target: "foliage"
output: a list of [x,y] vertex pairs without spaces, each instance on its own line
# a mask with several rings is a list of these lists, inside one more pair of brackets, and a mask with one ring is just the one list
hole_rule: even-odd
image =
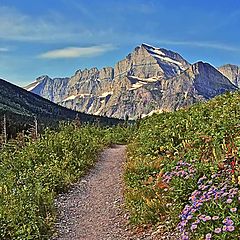
[[125,144],[129,143],[135,134],[136,132],[136,126],[132,124],[130,125],[126,123],[125,124],[113,126],[114,127],[105,127],[104,130],[104,140],[108,145],[115,144]]
[[89,167],[93,165],[95,159],[98,153],[104,147],[103,136],[103,132],[100,128],[87,125],[77,129],[72,125],[62,127],[59,132],[55,132],[48,130],[44,133],[40,139],[35,142],[25,140],[25,147],[21,148],[17,145],[12,149],[4,148],[0,154],[0,239],[47,239],[54,220],[54,216],[53,200],[56,194],[65,190],[69,184],[75,181],[86,172]]
[[48,129],[41,135],[40,139],[32,140],[27,136],[19,133],[15,140],[4,147],[0,153],[0,239],[6,240],[25,239],[48,239],[51,234],[53,224],[55,220],[55,211],[53,203],[54,197],[59,193],[67,190],[70,184],[76,181],[93,165],[98,154],[105,146],[112,144],[127,142],[131,132],[132,134],[134,126],[119,125],[110,128],[87,124],[81,124],[78,120],[71,124],[66,125],[62,123],[57,131]]
[[166,230],[178,228],[182,235],[181,239],[236,239],[240,234],[239,226],[240,222],[239,213],[239,166],[240,144],[240,92],[234,92],[220,96],[206,103],[200,103],[188,108],[172,113],[165,113],[153,116],[142,120],[135,138],[128,148],[128,161],[126,165],[125,179],[126,183],[126,203],[131,215],[131,221],[136,224],[144,224],[149,223],[165,225]]

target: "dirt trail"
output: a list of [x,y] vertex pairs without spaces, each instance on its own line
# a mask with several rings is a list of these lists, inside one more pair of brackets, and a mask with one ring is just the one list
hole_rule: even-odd
[[58,218],[55,227],[58,234],[51,239],[54,240],[161,240],[179,240],[180,238],[177,232],[169,232],[163,233],[160,226],[156,231],[149,230],[151,229],[139,231],[139,229],[131,230],[127,224],[127,215],[123,207],[123,168],[126,158],[126,147],[118,145],[104,150],[100,156],[99,160],[91,171],[77,183],[66,193],[59,195],[55,202],[56,207],[58,210]]
[[123,188],[122,183],[123,165],[125,161],[125,146],[113,146],[115,147],[104,150],[95,166],[88,175],[81,179],[81,181],[74,185],[69,192],[61,195],[57,198],[55,203],[59,212],[56,227],[58,234],[54,239],[61,240],[110,240],[135,239],[130,236],[130,232],[126,230],[127,224],[127,220],[122,208],[123,202]]

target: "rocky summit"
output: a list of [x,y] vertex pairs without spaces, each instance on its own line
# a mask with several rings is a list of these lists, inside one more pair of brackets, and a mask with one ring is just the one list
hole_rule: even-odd
[[227,65],[224,65],[218,68],[219,71],[231,81],[237,86],[240,87],[240,67],[236,65],[229,64],[225,64]]
[[77,70],[73,76],[69,78],[56,78],[52,79],[47,76],[38,77],[35,82],[26,87],[27,90],[39,95],[63,106],[86,113],[111,117],[124,118],[127,116],[131,119],[136,119],[139,115],[143,116],[150,115],[155,112],[172,111],[200,101],[205,101],[227,91],[233,91],[238,89],[239,81],[239,68],[236,69],[230,65],[217,69],[207,63],[199,62],[191,64],[180,55],[172,51],[161,48],[157,48],[147,44],[143,44],[134,49],[126,58],[116,63],[115,68],[107,67],[100,69],[94,68],[82,70]]

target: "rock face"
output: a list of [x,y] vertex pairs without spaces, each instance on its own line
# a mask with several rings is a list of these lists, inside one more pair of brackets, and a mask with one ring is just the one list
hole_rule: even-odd
[[231,81],[232,81],[232,83],[239,87],[240,87],[240,67],[236,65],[229,64],[225,64],[227,65],[224,65],[218,68],[219,71]]
[[39,95],[54,102],[60,102],[65,95],[66,89],[69,79],[70,78],[57,78],[51,79],[49,76],[45,75],[36,79],[36,81],[28,86],[27,89],[27,90]]
[[154,112],[172,111],[199,101],[204,101],[213,97],[226,91],[233,91],[237,89],[231,82],[216,69],[207,63],[199,62],[192,65],[177,53],[164,49],[151,46],[146,44],[142,44],[134,49],[126,58],[116,63],[114,68],[108,67],[98,70],[97,68],[78,70],[71,78],[56,78],[52,79],[47,76],[43,76],[39,78],[33,83],[25,88],[50,100],[69,108],[87,113],[111,117],[124,118],[128,115],[132,120],[140,115],[148,115]]

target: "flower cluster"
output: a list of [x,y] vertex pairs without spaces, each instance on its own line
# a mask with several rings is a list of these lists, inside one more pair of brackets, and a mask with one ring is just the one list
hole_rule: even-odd
[[235,229],[234,222],[230,216],[227,217],[221,221],[221,216],[215,216],[205,215],[200,213],[200,209],[204,206],[205,203],[212,201],[216,202],[220,200],[225,203],[229,205],[229,211],[233,213],[237,212],[237,207],[231,207],[231,204],[238,193],[238,188],[234,188],[229,185],[229,179],[227,178],[222,182],[218,185],[214,184],[214,179],[222,177],[220,173],[212,175],[210,180],[205,176],[201,177],[198,181],[198,189],[194,191],[191,195],[189,199],[190,203],[185,206],[180,216],[181,220],[178,227],[181,232],[182,240],[186,240],[189,239],[189,229],[191,233],[197,230],[200,224],[203,224],[209,221],[215,222],[217,227],[211,232],[207,233],[205,237],[206,240],[212,239],[212,234],[218,234],[222,232],[233,232]]
[[168,183],[171,181],[174,176],[179,177],[183,177],[181,178],[187,179],[191,178],[196,171],[196,170],[192,165],[192,164],[185,162],[181,160],[182,161],[177,162],[177,164],[173,170],[174,171],[168,172],[167,172],[163,175],[162,180],[163,182]]

